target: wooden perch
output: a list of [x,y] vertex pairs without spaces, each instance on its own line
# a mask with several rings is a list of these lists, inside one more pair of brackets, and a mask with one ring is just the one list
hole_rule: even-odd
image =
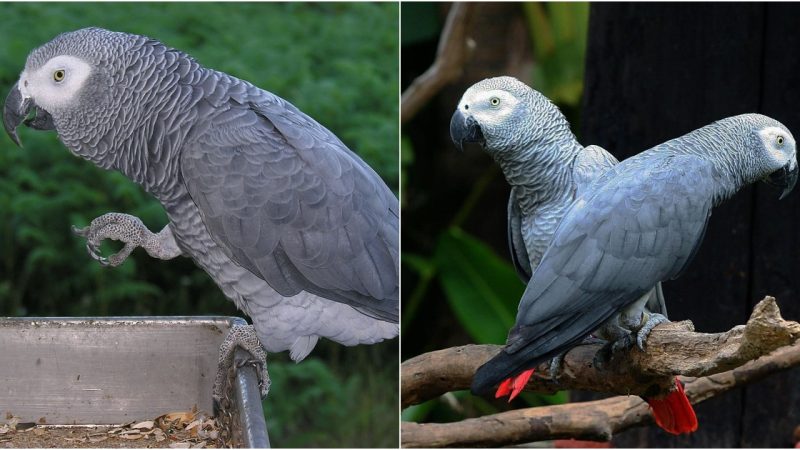
[[403,92],[401,99],[401,123],[405,123],[413,117],[443,86],[459,77],[472,49],[467,34],[470,18],[475,6],[467,2],[453,3],[450,10],[438,44],[436,59],[430,68],[414,80],[410,86]]
[[[601,345],[581,345],[568,352],[558,378],[554,381],[550,377],[548,364],[541,364],[525,389],[539,392],[550,393],[566,389],[588,390],[608,393],[657,395],[671,388],[673,375],[704,376],[732,369],[781,347],[792,344],[800,338],[800,323],[783,320],[774,298],[768,297],[758,303],[746,325],[737,326],[727,332],[711,334],[694,332],[690,321],[661,324],[650,333],[645,353],[634,349],[614,359],[602,370],[593,367],[593,358]],[[494,345],[468,345],[427,353],[405,361],[401,368],[401,394],[403,408],[454,390],[468,389],[475,370],[500,351],[501,347]]]
[[[483,446],[496,447],[526,442],[566,438],[605,441],[610,440],[613,435],[633,427],[653,423],[648,406],[639,396],[618,396],[596,401],[521,409],[445,424],[422,424],[403,422],[401,436],[403,447]],[[729,371],[691,380],[684,379],[686,393],[692,403],[696,404],[727,391],[759,380],[769,375],[800,365],[800,344],[794,344]]]
[[[692,403],[700,402],[729,390],[758,380],[768,375],[800,365],[800,324],[782,319],[774,298],[766,297],[755,308],[746,325],[736,327],[724,333],[710,334],[693,332],[690,322],[663,324],[654,329],[647,342],[647,352],[631,351],[629,357],[613,360],[604,372],[592,367],[592,360],[598,345],[579,346],[569,352],[557,384],[547,378],[549,374],[543,364],[539,376],[532,379],[526,389],[547,392],[563,389],[577,389],[628,394],[653,394],[653,390],[662,390],[672,384],[672,375],[681,374],[703,377],[692,379],[684,378],[687,394]],[[499,446],[517,443],[562,438],[609,440],[613,435],[632,427],[653,423],[647,404],[639,396],[624,396],[595,401],[515,410],[449,424],[422,424],[403,422],[402,427],[402,446],[408,447],[473,446]],[[500,350],[499,346],[465,346],[429,353],[406,361],[401,368],[403,406],[414,404],[450,391],[468,388],[475,370]]]

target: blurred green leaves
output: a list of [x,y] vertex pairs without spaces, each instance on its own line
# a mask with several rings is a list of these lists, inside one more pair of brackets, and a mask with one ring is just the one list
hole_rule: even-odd
[[518,302],[525,288],[510,264],[498,256],[485,244],[456,227],[445,231],[438,241],[434,256],[434,260],[439,270],[440,280],[450,306],[470,336],[477,342],[483,343],[504,344],[509,330],[514,324]]
[[[296,365],[281,356],[278,365],[270,361],[269,371],[272,384],[269,397],[264,401],[264,406],[270,438],[274,446],[289,447],[302,447],[341,448],[370,446],[375,447],[397,447],[398,395],[396,387],[397,366],[366,366],[368,353],[376,354],[374,346],[370,352],[364,352],[339,364],[326,364],[313,356]],[[368,367],[372,373],[348,373],[342,368],[346,365]],[[394,423],[385,419],[394,417]]]
[[588,30],[589,4],[585,2],[558,2],[546,3],[530,2],[523,5],[534,50],[535,63],[532,86],[541,92],[555,103],[574,107],[578,105],[582,96],[587,34]]

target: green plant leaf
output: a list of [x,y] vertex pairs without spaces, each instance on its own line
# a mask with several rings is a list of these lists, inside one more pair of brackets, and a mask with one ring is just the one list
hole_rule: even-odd
[[432,274],[436,267],[435,262],[428,258],[411,253],[402,253],[401,261],[420,275],[424,276]]
[[557,104],[572,106],[577,106],[582,95],[585,52],[588,26],[589,4],[585,2],[563,3],[524,3],[524,9],[535,54],[535,67],[533,73],[532,85]]
[[514,323],[518,303],[525,286],[519,279],[510,263],[499,257],[485,244],[458,228],[451,227],[439,239],[434,257],[440,270],[440,280],[450,306],[464,328],[476,342],[501,344],[505,342],[508,331]]

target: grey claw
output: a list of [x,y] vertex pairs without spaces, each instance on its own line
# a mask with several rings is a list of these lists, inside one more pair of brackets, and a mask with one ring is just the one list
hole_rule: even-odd
[[566,354],[562,354],[556,356],[552,358],[549,365],[550,377],[554,383],[559,384],[559,377],[561,372],[561,368],[565,355]]
[[626,335],[613,343],[611,349],[612,356],[618,352],[627,350],[631,348],[633,344],[633,339],[631,335]]
[[593,359],[593,365],[600,370],[604,370],[606,366],[614,357],[619,352],[629,350],[633,344],[634,340],[630,334],[623,336],[616,340],[611,342],[607,342],[600,350],[598,350]]
[[84,228],[79,228],[72,224],[71,229],[72,233],[78,236],[82,237],[86,237],[87,233],[88,235],[89,226],[83,227]]
[[651,313],[647,319],[644,325],[638,330],[636,339],[637,345],[641,351],[645,351],[646,341],[649,335],[653,328],[662,323],[670,322],[667,318],[661,314],[655,313]]
[[637,334],[637,338],[636,343],[637,341],[637,347],[643,352],[645,351],[646,341],[646,337],[642,337],[641,335]]

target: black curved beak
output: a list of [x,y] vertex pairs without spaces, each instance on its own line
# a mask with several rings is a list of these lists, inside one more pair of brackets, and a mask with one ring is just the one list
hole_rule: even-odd
[[769,184],[778,187],[782,189],[779,199],[785,198],[793,189],[798,179],[798,165],[796,160],[792,159],[785,166],[769,175],[765,180]]
[[460,151],[463,151],[463,144],[469,142],[474,142],[483,144],[485,141],[481,128],[472,116],[465,116],[458,108],[452,116],[450,124],[450,133],[452,141]]
[[17,83],[15,83],[8,94],[5,101],[3,111],[3,122],[5,131],[11,138],[17,146],[22,147],[21,143],[17,134],[16,129],[24,120],[29,113],[33,102],[29,99],[23,99]]
[[[17,146],[22,147],[21,142],[16,131],[21,124],[39,130],[52,130],[56,128],[51,115],[46,111],[36,106],[34,102],[29,98],[23,98],[16,82],[6,98],[3,109],[3,119],[4,129]],[[33,109],[35,109],[35,113],[32,117],[28,117]]]

